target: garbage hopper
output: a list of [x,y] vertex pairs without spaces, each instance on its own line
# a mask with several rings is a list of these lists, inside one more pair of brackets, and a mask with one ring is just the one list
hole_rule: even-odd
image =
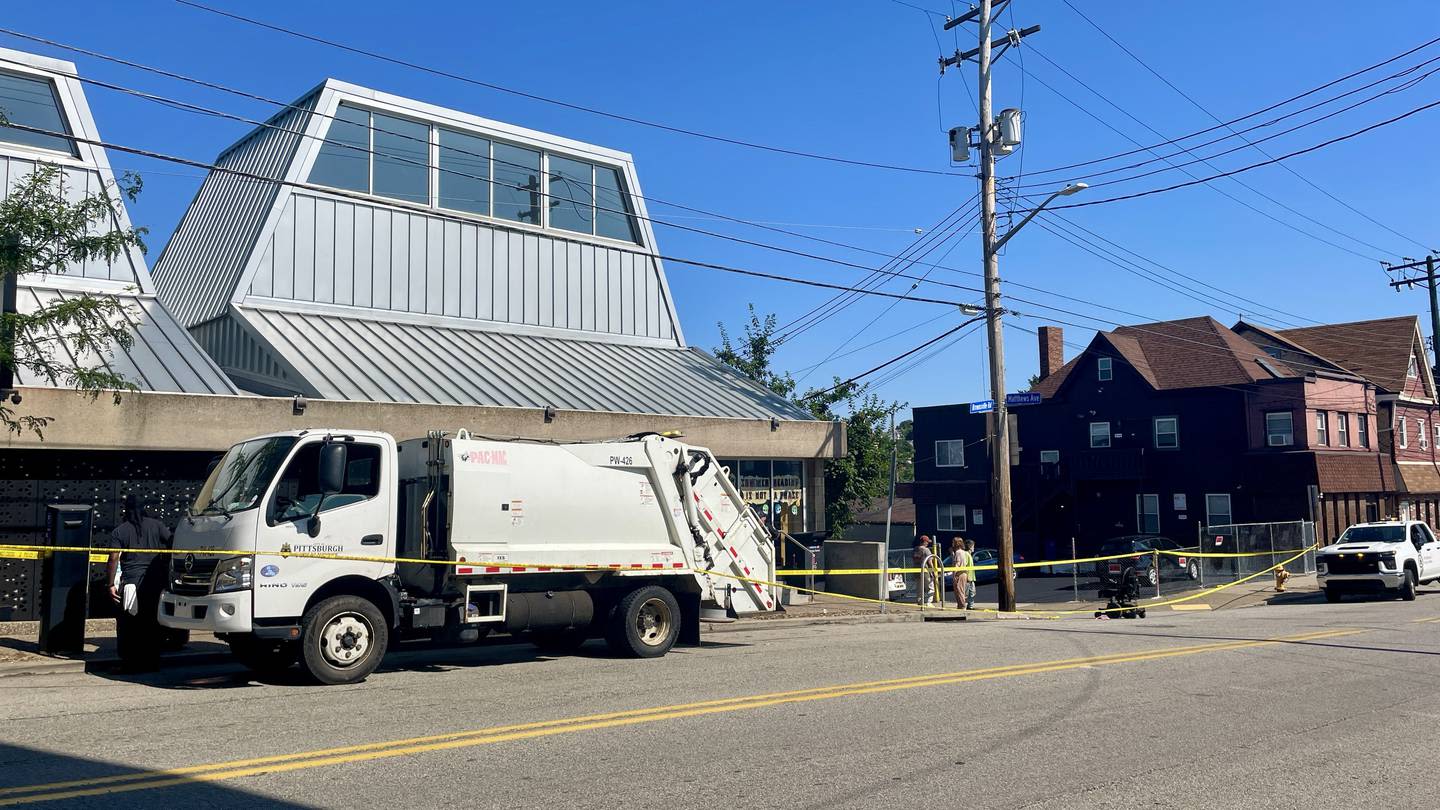
[[[89,573],[89,554],[85,552],[46,552],[41,561],[40,619],[38,643],[42,652],[53,654],[76,654],[83,653]],[[47,506],[47,544],[54,547],[90,547],[93,519],[92,506],[52,504]]]

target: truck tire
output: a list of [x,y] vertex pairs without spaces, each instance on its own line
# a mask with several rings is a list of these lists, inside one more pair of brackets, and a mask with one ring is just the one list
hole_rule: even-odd
[[232,653],[241,664],[251,671],[261,675],[275,675],[285,671],[295,664],[300,658],[300,644],[278,640],[260,639],[250,635],[235,635],[226,640]]
[[311,607],[302,619],[302,646],[304,669],[316,682],[329,685],[347,684],[361,681],[374,671],[385,655],[388,645],[389,627],[382,612],[370,601],[361,597],[343,595],[328,598]]
[[1405,601],[1414,601],[1417,597],[1417,576],[1413,569],[1407,568],[1404,573],[1404,579],[1399,589],[1400,598]]
[[681,616],[678,602],[668,589],[652,585],[641,587],[623,596],[611,611],[606,627],[606,639],[611,651],[628,657],[651,658],[662,656],[672,648],[679,636]]
[[1200,579],[1200,565],[1198,561],[1191,560],[1187,566],[1187,576],[1189,580],[1194,581]]
[[572,653],[580,649],[589,638],[589,633],[585,629],[558,630],[535,632],[529,634],[529,640],[537,649],[544,653],[560,655]]
[[1341,602],[1342,594],[1338,588],[1327,585],[1324,589],[1324,593],[1326,601],[1332,603],[1336,603]]

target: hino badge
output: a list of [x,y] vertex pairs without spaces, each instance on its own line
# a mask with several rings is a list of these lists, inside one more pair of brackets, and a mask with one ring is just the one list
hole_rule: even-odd
[[1318,581],[1328,601],[1337,602],[1347,592],[1391,590],[1406,600],[1415,600],[1417,585],[1440,579],[1440,544],[1429,527],[1422,522],[1401,520],[1357,524],[1348,528],[1335,543],[1325,547],[1316,554]]
[[236,444],[218,461],[175,537],[176,554],[158,618],[167,627],[213,631],[249,668],[279,670],[299,662],[314,679],[331,684],[360,681],[378,666],[393,635],[474,638],[494,628],[522,635],[549,652],[573,649],[596,634],[622,655],[660,657],[678,641],[698,642],[701,611],[719,617],[775,610],[773,539],[709,451],[655,433],[592,443],[481,440],[465,432],[397,442],[388,434],[350,430],[305,430],[263,436]]

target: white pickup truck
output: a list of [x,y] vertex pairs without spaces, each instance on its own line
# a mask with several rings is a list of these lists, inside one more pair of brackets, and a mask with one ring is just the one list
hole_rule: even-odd
[[1345,593],[1391,591],[1408,601],[1416,599],[1416,589],[1419,584],[1440,580],[1440,542],[1427,524],[1418,521],[1394,520],[1351,525],[1334,543],[1319,550],[1316,558],[1319,584],[1330,602],[1337,602]]

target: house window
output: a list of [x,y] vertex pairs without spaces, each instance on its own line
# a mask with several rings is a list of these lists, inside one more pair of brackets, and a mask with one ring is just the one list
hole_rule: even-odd
[[23,130],[7,124],[15,124],[51,132],[70,133],[53,84],[47,80],[0,72],[0,112],[6,124],[0,124],[0,141],[72,155],[76,154],[74,143],[67,137]]
[[1337,416],[1337,433],[1338,445],[1342,447],[1350,447],[1349,430],[1349,415],[1344,413],[1339,413]]
[[1419,448],[1423,450],[1427,450],[1429,446],[1425,420],[1418,420],[1417,425],[1417,436]]
[[439,128],[439,205],[444,208],[484,215],[490,215],[490,140],[444,128]]
[[1440,449],[1440,422],[1434,425],[1435,438],[1435,442],[1437,449]]
[[1143,534],[1159,534],[1159,494],[1139,494],[1137,498],[1137,531]]
[[937,504],[936,508],[937,512],[937,531],[966,531],[967,507],[963,505]]
[[1316,432],[1316,441],[1318,445],[1324,446],[1329,444],[1328,436],[1329,432],[1328,427],[1328,413],[1324,411],[1317,411],[1315,424]]
[[512,145],[496,143],[493,148],[494,166],[494,215],[499,218],[535,225],[541,224],[540,202],[541,194],[540,164],[541,156],[539,152]]
[[[494,142],[484,137],[367,110],[342,102],[337,108],[309,176],[310,183],[495,218],[638,243],[639,237],[633,206],[619,169],[510,144]],[[432,169],[439,181],[432,197],[430,177]],[[438,147],[432,160],[432,138]]]
[[1370,449],[1368,414],[1356,414],[1357,435],[1359,446],[1363,448]]
[[[1060,452],[1057,450],[1042,450],[1039,455],[1041,464],[1058,464],[1060,457]],[[1437,431],[1440,431],[1440,426],[1437,426]]]
[[1106,357],[1101,357],[1097,359],[1097,377],[1098,381],[1109,381],[1113,379],[1113,363],[1112,358]]
[[1154,422],[1154,439],[1155,447],[1163,449],[1178,447],[1178,417],[1155,417]]
[[1092,422],[1089,426],[1089,443],[1091,448],[1107,448],[1111,446],[1111,440],[1110,423],[1106,421],[1104,422]]
[[1206,494],[1206,526],[1219,526],[1232,524],[1233,520],[1231,509],[1231,498],[1229,494]]
[[1294,445],[1293,418],[1291,411],[1277,411],[1265,413],[1265,423],[1267,439],[1267,445],[1273,447]]
[[935,442],[935,462],[937,467],[961,467],[965,466],[964,450],[965,442],[961,440],[941,440]]
[[1412,378],[1418,377],[1418,365],[1416,357],[1413,353],[1410,355],[1407,373],[1407,377]]
[[1408,449],[1408,425],[1406,417],[1397,417],[1395,432],[1398,438],[1398,444],[1401,449]]

